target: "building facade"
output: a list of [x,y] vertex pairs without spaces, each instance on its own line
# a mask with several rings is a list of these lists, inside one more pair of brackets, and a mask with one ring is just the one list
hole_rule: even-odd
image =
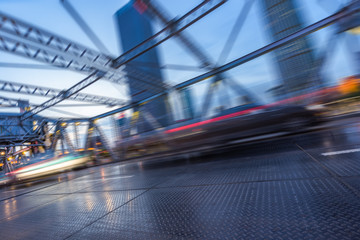
[[[319,67],[316,63],[312,48],[311,49],[308,37],[303,37],[284,46],[275,50],[274,53],[277,64],[279,76],[278,91],[275,93],[279,99],[305,93],[315,89],[321,88],[323,84],[319,73]],[[261,0],[261,4],[264,10],[267,29],[269,31],[272,41],[277,41],[296,32],[304,27],[303,21],[295,5],[294,0]]]
[[[129,87],[132,102],[139,101],[165,90],[163,77],[160,68],[158,53],[156,48],[153,48],[125,65],[125,71],[128,73]],[[115,13],[115,20],[117,24],[120,42],[123,52],[125,52],[131,49],[153,35],[151,20],[146,13],[146,6],[140,4],[136,1],[129,1],[129,3]],[[159,122],[161,126],[166,126],[170,123],[171,119],[170,109],[167,102],[167,96],[163,96],[152,101],[146,104],[142,107],[149,113]],[[140,132],[149,130],[152,128],[146,120],[142,119],[142,123],[139,130]],[[140,78],[130,73],[139,71],[147,76],[146,78]],[[142,109],[134,109],[136,111]]]

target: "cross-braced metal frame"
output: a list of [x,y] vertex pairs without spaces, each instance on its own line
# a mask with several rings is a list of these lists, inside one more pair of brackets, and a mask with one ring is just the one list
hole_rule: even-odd
[[[213,84],[225,79],[227,84],[240,94],[255,98],[244,88],[235,83],[229,76],[224,77],[225,72],[329,25],[360,12],[360,1],[356,0],[332,15],[279,40],[225,64],[221,65],[231,48],[231,38],[235,38],[241,27],[251,6],[251,0],[245,4],[239,16],[237,24],[228,40],[227,46],[216,63],[211,60],[203,50],[183,31],[188,27],[204,17],[227,2],[226,0],[205,0],[179,18],[175,20],[170,16],[153,0],[136,0],[145,6],[152,17],[163,25],[163,29],[128,51],[118,56],[111,56],[104,46],[81,17],[76,12],[67,0],[61,0],[64,6],[100,50],[94,50],[10,16],[4,13],[0,13],[0,51],[2,51],[21,56],[60,68],[71,70],[86,74],[85,78],[66,90],[61,90],[5,81],[0,81],[0,91],[4,91],[52,97],[51,99],[31,109],[16,117],[16,125],[20,125],[31,119],[35,119],[37,114],[65,100],[77,100],[114,106],[115,105],[122,105],[117,109],[85,119],[55,120],[37,117],[41,123],[38,129],[45,129],[46,123],[51,122],[55,127],[50,148],[54,150],[58,141],[61,140],[62,145],[68,145],[68,149],[73,151],[80,146],[77,135],[74,144],[67,136],[65,124],[74,124],[76,136],[77,134],[76,125],[79,121],[88,122],[88,136],[85,148],[91,146],[90,137],[96,132],[113,159],[117,159],[100,127],[94,121],[132,108],[141,106],[172,91],[181,90],[206,79],[213,78]],[[154,77],[137,69],[134,59],[167,40],[174,36],[182,45],[198,59],[199,63],[207,72],[173,86],[167,84],[157,85],[153,83]],[[131,76],[139,85],[143,85],[152,90],[153,95],[137,102],[129,102],[112,98],[80,93],[83,89],[100,80],[105,80],[117,84],[125,84],[128,80],[127,76]],[[31,135],[34,131],[29,130],[17,136],[16,141],[12,142],[13,146],[31,142],[32,145],[44,145],[48,132]],[[8,99],[9,105],[16,105],[16,100]],[[209,106],[204,106],[205,115]],[[5,125],[12,126],[5,120]],[[126,73],[123,68],[127,64]],[[318,61],[323,62],[323,58]],[[209,100],[212,95],[208,95]]]

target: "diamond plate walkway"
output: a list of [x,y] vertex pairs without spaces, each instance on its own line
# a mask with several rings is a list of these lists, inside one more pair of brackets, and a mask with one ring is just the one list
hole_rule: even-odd
[[186,161],[150,162],[142,162],[108,165],[55,176],[42,182],[0,189],[0,239],[360,239],[360,151],[355,150],[359,148],[360,138],[360,125],[355,122],[346,128],[336,128],[254,144],[243,145],[228,152]]

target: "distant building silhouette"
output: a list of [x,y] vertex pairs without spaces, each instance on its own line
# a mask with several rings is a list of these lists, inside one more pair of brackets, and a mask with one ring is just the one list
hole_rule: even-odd
[[[123,52],[126,52],[153,35],[152,27],[150,23],[151,19],[146,14],[146,6],[140,1],[131,1],[115,13],[116,21],[118,25],[119,35]],[[132,101],[137,102],[164,90],[163,83],[163,78],[161,73],[157,49],[153,48],[135,59],[125,66],[125,72],[130,68],[136,71],[140,71],[146,74],[152,78],[140,79],[136,76],[128,75],[130,92]],[[145,105],[146,109],[163,126],[170,124],[170,111],[167,102],[167,97],[160,97],[150,102]],[[146,131],[152,128],[146,121],[138,127],[138,132]]]
[[[303,37],[284,46],[274,51],[278,67],[280,78],[279,85],[274,93],[275,95],[285,97],[297,95],[299,93],[303,93],[315,88],[320,88],[323,84],[319,76],[319,67],[316,65],[314,56],[307,37]],[[261,2],[265,12],[265,18],[267,23],[267,28],[270,32],[273,41],[277,41],[303,28],[303,22],[296,8],[293,0],[261,0]]]

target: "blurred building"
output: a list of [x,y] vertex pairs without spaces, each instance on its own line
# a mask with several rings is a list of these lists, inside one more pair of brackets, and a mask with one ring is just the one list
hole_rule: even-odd
[[[131,100],[135,102],[139,101],[165,90],[163,83],[164,83],[160,68],[158,53],[156,48],[153,48],[135,59],[126,65],[125,70],[128,74],[130,94],[131,94]],[[131,0],[129,3],[115,13],[115,17],[117,25],[122,48],[124,53],[136,46],[153,35],[152,27],[150,22],[151,20],[146,14],[147,6],[140,1]],[[167,126],[170,122],[170,109],[167,102],[167,97],[160,97],[148,103],[144,106],[149,113],[163,126]],[[146,121],[140,126],[138,126],[138,131],[141,132],[146,131],[152,128]],[[144,80],[135,74],[139,71],[150,77]]]
[[40,137],[44,130],[38,126],[38,121],[29,119],[23,121],[22,122],[20,118],[21,114],[17,113],[0,113],[0,145],[8,145],[16,143],[22,143],[26,140],[36,139]]
[[[322,87],[323,83],[319,76],[319,68],[316,64],[313,52],[307,37],[303,37],[284,46],[275,50],[274,52],[279,72],[279,81],[278,86],[273,93],[277,99],[294,96],[299,94],[303,94],[309,91]],[[296,32],[304,27],[303,21],[295,6],[294,0],[261,0],[262,5],[265,13],[265,17],[267,24],[267,28],[271,36],[273,41],[277,41]]]

